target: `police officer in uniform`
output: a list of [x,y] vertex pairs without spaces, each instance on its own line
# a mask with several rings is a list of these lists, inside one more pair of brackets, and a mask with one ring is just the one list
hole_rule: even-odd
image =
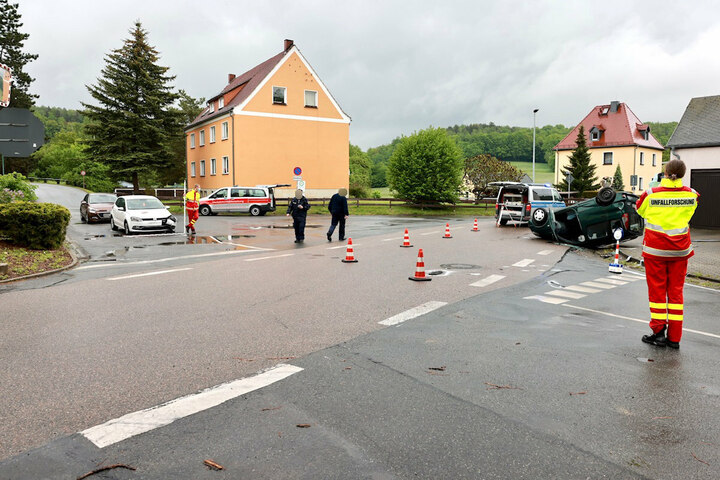
[[346,196],[348,191],[344,188],[340,188],[337,193],[332,196],[327,209],[331,212],[331,225],[326,235],[329,242],[332,241],[332,235],[337,225],[339,224],[339,240],[341,241],[345,240],[345,223],[349,214]]
[[294,243],[303,243],[305,237],[304,232],[307,212],[311,207],[309,203],[303,194],[303,190],[297,189],[295,193],[295,197],[290,201],[287,209],[286,216],[292,215],[295,234],[296,239]]
[[664,174],[659,186],[650,188],[643,193],[636,205],[637,211],[645,220],[645,231],[643,243],[643,254],[649,297],[651,335],[644,335],[641,341],[656,346],[678,349],[682,334],[683,316],[683,291],[689,258],[694,254],[689,231],[689,222],[697,207],[698,192],[689,187],[683,187],[682,180],[686,171],[685,163],[675,158],[666,164]]

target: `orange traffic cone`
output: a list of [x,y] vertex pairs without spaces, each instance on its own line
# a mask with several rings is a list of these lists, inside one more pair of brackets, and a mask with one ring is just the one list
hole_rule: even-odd
[[343,261],[341,262],[348,263],[356,263],[359,261],[354,258],[354,253],[352,243],[352,239],[348,237],[348,241],[346,253],[346,258],[341,260]]
[[448,239],[452,237],[450,233],[449,223],[446,223],[446,227],[444,236],[442,238]]
[[410,244],[408,229],[406,227],[404,234],[404,238],[402,246],[401,244],[400,246],[403,247],[412,247],[414,246]]
[[426,277],[424,269],[424,265],[423,250],[419,249],[416,266],[416,271],[414,276],[408,278],[414,281],[429,281],[433,280],[429,277]]
[[475,218],[473,227],[471,231],[476,232],[480,231],[478,229],[478,227],[477,218]]

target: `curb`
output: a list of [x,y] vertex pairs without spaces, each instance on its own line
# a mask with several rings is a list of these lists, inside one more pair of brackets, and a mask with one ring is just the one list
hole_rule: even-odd
[[0,284],[7,284],[15,282],[29,279],[36,278],[61,272],[70,269],[77,265],[79,261],[78,257],[74,251],[73,245],[71,242],[67,242],[66,251],[71,255],[72,261],[69,265],[56,269],[32,274],[5,280],[0,280]]

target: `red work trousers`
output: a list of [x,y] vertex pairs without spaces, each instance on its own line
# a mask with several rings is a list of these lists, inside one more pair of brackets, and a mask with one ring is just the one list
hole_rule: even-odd
[[667,339],[672,342],[679,342],[682,336],[683,314],[683,292],[688,262],[687,258],[676,259],[645,256],[644,261],[651,314],[650,327],[654,333],[660,332],[667,324]]
[[186,209],[186,210],[188,217],[189,223],[185,226],[188,227],[194,231],[195,227],[194,228],[195,223],[199,217],[199,214],[197,209],[189,210],[191,209]]

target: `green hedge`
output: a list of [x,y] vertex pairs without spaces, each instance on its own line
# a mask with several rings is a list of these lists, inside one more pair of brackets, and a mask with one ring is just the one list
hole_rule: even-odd
[[8,237],[15,244],[35,249],[54,249],[60,247],[65,241],[66,232],[71,216],[69,209],[59,205],[48,203],[15,202],[13,203],[0,205],[0,235]]

